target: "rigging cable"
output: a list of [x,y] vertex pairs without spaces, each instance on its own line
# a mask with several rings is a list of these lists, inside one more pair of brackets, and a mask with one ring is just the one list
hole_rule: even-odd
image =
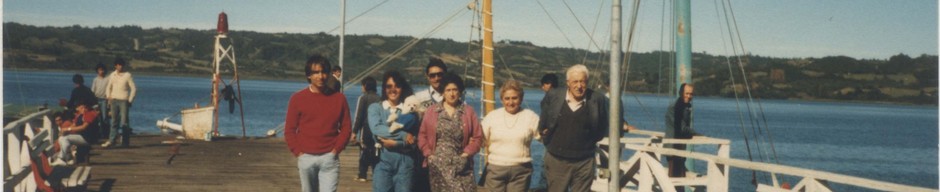
[[[480,61],[474,60],[472,56],[473,45],[478,45],[481,51],[483,47],[483,26],[482,9],[478,9],[478,7],[482,7],[479,0],[475,0],[467,7],[473,11],[473,15],[471,19],[471,28],[468,39],[467,48],[466,60],[471,61],[464,65],[465,68],[464,73],[464,78],[469,78],[469,69],[470,63],[476,64]],[[468,92],[465,97],[469,96],[472,99],[480,99],[480,104],[479,108],[482,109],[485,107],[486,103],[483,99],[482,88],[481,89],[480,94],[473,94],[472,92]],[[473,40],[474,31],[477,31],[477,37],[480,43],[478,44],[474,43]],[[481,80],[483,74],[481,73],[479,77]],[[480,97],[473,98],[477,96]],[[495,44],[494,49],[495,51]],[[482,57],[482,50],[481,55]]]
[[548,17],[550,20],[559,31],[571,47],[576,47],[570,39],[564,32],[557,22],[556,21],[551,15],[540,1],[541,0],[533,0],[536,1]]
[[662,93],[661,88],[662,90],[662,83],[663,77],[662,79],[663,63],[663,55],[665,52],[663,48],[664,37],[666,36],[663,35],[665,28],[665,15],[666,1],[662,1],[661,21],[661,25],[660,30],[661,28],[660,37],[660,46],[659,50],[660,50],[658,66],[657,83],[657,89],[656,94],[661,94]]
[[[604,50],[599,46],[595,40],[593,35],[590,33],[588,31],[584,25],[567,2],[566,0],[561,0],[571,15],[588,38],[589,42],[587,50],[590,50],[591,45],[592,45],[600,51],[600,50]],[[595,80],[601,79],[600,78],[600,73],[596,73],[598,74],[593,76]],[[599,68],[600,66],[600,62],[598,62],[595,66],[595,68]]]
[[394,59],[402,55],[407,52],[412,48],[419,42],[424,39],[443,29],[443,26],[453,20],[457,16],[462,13],[464,13],[464,8],[458,8],[455,12],[445,19],[440,23],[424,34],[419,38],[414,38],[395,51],[379,61],[375,64],[365,70],[351,79],[343,85],[343,90],[347,89],[353,86],[355,83],[350,82],[357,82],[366,77],[370,74],[376,72],[389,63]]
[[[344,22],[347,24],[348,24],[360,17],[380,6],[389,1],[390,0],[385,0],[377,4],[363,12]],[[336,26],[328,32],[326,33],[331,33],[335,31],[340,28],[340,26]]]
[[[745,144],[747,151],[749,161],[753,161],[753,156],[751,152],[750,141],[744,122],[744,117],[741,111],[739,96],[736,89],[734,87],[736,84],[732,67],[731,68],[730,58],[727,58],[726,63],[728,68],[729,74],[730,79],[732,84],[731,89],[735,97],[735,104],[738,113],[740,126],[740,130],[744,138]],[[727,45],[724,39],[724,31],[719,27],[721,35],[723,47],[727,52]],[[720,27],[721,23],[721,14],[717,13],[719,11],[717,2],[715,2],[716,11],[716,15]],[[752,171],[752,184],[756,184],[756,171]]]
[[587,31],[583,24],[574,12],[572,8],[570,6],[565,0],[561,0],[571,14],[577,22],[582,30],[587,35],[590,42],[590,45],[592,45],[599,50],[603,50],[596,42],[592,35]]
[[[772,134],[770,134],[770,130],[766,120],[760,99],[757,100],[757,101],[760,111],[760,116],[762,117],[768,137],[770,141],[771,149],[773,153],[774,160],[778,163],[779,163],[779,158],[778,160],[777,155],[774,144],[772,140]],[[731,18],[734,24],[734,28],[736,32],[737,37],[741,46],[742,53],[747,53],[745,50],[743,43],[741,40],[740,33],[736,20],[736,18],[734,14],[733,8],[730,1],[728,1],[728,4],[729,10],[731,14]]]
[[[624,65],[626,70],[623,73],[624,79],[622,80],[621,87],[617,91],[621,91],[626,90],[627,83],[629,78],[630,66],[630,61],[632,57],[633,37],[635,32],[639,9],[641,1],[638,0],[633,2],[635,2],[632,10],[633,14],[630,23],[630,31],[628,34],[626,50],[626,58],[622,60],[621,65]],[[644,112],[648,118],[650,122],[657,122],[653,119],[653,115],[649,111],[647,107],[641,102],[636,94],[631,94]],[[660,121],[662,123],[666,122]],[[613,89],[610,90],[613,91]],[[665,124],[662,125],[665,126]]]
[[[732,48],[734,56],[737,61],[740,73],[744,82],[744,87],[748,96],[748,100],[745,102],[752,130],[757,129],[751,133],[754,134],[758,155],[762,161],[765,161],[765,155],[766,153],[761,143],[762,129],[755,116],[756,113],[751,105],[753,102],[753,97],[750,88],[750,84],[743,66],[745,61],[741,59],[743,57],[738,55],[737,43],[735,45],[735,34],[737,34],[738,39],[738,44],[741,44],[741,51],[744,52],[740,39],[739,31],[732,31],[731,28],[732,28],[730,19],[733,19],[733,16],[727,16],[730,11],[730,2],[726,1],[722,1],[723,7],[725,9],[725,18],[727,22],[728,29],[732,44]],[[725,2],[729,2],[726,6]],[[737,29],[736,25],[734,28]]]
[[[597,27],[600,19],[599,19],[603,8],[604,6],[604,2],[606,1],[598,1],[600,2],[596,17],[595,18],[595,22],[589,37],[593,37],[596,33]],[[581,63],[585,63],[587,62],[587,58],[591,52],[590,41],[588,45],[587,44],[587,49],[585,49],[584,57],[582,58]],[[598,62],[598,66],[599,66],[601,62]],[[600,50],[599,50],[597,51],[602,51]]]
[[[473,11],[473,15],[471,18],[471,22],[469,35],[467,45],[467,52],[465,60],[469,61],[469,63],[477,63],[472,57],[474,41],[474,31],[478,31],[478,38],[482,40],[482,32],[479,30],[482,30],[482,24],[479,22],[482,22],[482,15],[481,10],[477,9],[479,6],[479,0],[474,0],[471,4],[472,6],[467,7]],[[465,64],[464,77],[468,77],[469,64]],[[477,45],[482,46],[482,43]]]

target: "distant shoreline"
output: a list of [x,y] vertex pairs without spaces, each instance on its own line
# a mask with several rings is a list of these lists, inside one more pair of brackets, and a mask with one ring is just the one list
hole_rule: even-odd
[[[789,98],[784,99],[773,99],[777,100],[800,101],[815,102],[848,103],[865,104],[897,105],[906,106],[921,106],[926,107],[931,106],[935,107],[939,105],[907,103],[903,102],[881,101],[869,101],[849,100],[827,99],[811,99]],[[207,75],[183,74],[173,74],[149,72],[140,71],[140,72],[131,71],[132,74],[137,74],[150,76],[173,77],[204,77],[208,78],[211,76]],[[256,80],[303,83],[303,80],[294,80],[287,78],[276,78],[253,76],[244,76],[242,80]],[[21,68],[17,69],[17,71],[36,72],[53,72],[76,73],[92,73],[85,71],[63,70],[36,69],[32,68],[25,69]],[[667,94],[662,94],[639,92],[633,92],[627,91],[628,94],[645,95],[657,95],[662,96]],[[697,96],[699,97],[722,98],[732,98],[732,97],[710,96]],[[428,85],[416,84],[411,87],[422,87]],[[530,88],[534,90],[538,88]],[[9,69],[4,69],[5,71]]]

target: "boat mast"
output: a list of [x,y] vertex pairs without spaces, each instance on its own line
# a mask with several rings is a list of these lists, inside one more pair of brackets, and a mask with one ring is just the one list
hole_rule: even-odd
[[[672,90],[676,90],[675,97],[678,98],[684,93],[679,93],[680,86],[685,83],[691,83],[692,74],[691,69],[692,54],[691,49],[692,44],[691,19],[691,5],[690,0],[675,0],[674,12],[677,21],[674,29],[676,30],[675,41],[676,52],[675,57],[675,88]],[[688,170],[694,170],[694,165],[693,161],[687,159],[685,165]],[[693,147],[690,143],[685,150],[691,152]],[[685,191],[689,191],[692,189],[686,186]]]
[[493,72],[494,72],[493,55],[493,48],[492,7],[491,0],[483,0],[483,11],[482,9],[483,25],[482,68],[483,80],[482,79],[483,93],[483,113],[484,115],[495,109],[495,97],[494,88],[495,84]]
[[[692,58],[691,49],[692,44],[691,21],[691,7],[690,0],[677,0],[674,9],[677,19],[676,26],[674,26],[676,31],[675,42],[676,51],[675,58],[676,71],[675,72],[676,82],[674,90],[678,90],[683,83],[691,83],[691,79],[692,75],[691,70],[691,56]],[[674,94],[677,98],[682,94],[678,92]]]
[[609,144],[608,167],[611,174],[610,179],[608,183],[609,187],[608,191],[620,191],[619,180],[620,182],[619,166],[621,150],[620,143],[620,122],[622,118],[621,111],[621,92],[620,85],[621,79],[620,75],[622,58],[621,44],[622,40],[621,27],[622,22],[621,17],[622,17],[621,0],[613,0],[612,6],[611,33],[610,62],[610,72],[609,92],[610,96],[608,125],[609,135]]

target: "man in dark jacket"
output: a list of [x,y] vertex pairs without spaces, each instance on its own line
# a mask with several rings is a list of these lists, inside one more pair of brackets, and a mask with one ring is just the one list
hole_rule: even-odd
[[548,185],[548,192],[562,191],[580,191],[589,191],[593,176],[595,164],[593,160],[597,142],[606,135],[608,128],[608,101],[606,97],[588,88],[588,69],[583,65],[578,64],[569,68],[566,73],[567,89],[553,89],[547,94],[542,103],[539,124],[539,130],[547,152],[544,157],[544,161]]
[[[692,85],[683,83],[679,90],[680,96],[675,102],[668,107],[665,115],[666,125],[665,138],[686,139],[691,139],[694,135],[701,135],[694,131],[692,124],[692,101],[694,89]],[[667,156],[669,175],[671,177],[684,177],[687,170],[684,164],[687,158],[674,156]],[[679,150],[686,150],[686,144],[666,144],[665,148],[673,148]],[[681,187],[677,187],[677,190],[681,190]]]
[[72,80],[74,84],[75,88],[73,88],[70,98],[66,105],[70,112],[75,110],[78,104],[85,104],[89,107],[94,106],[97,102],[97,98],[90,88],[84,85],[84,79],[82,75],[78,74],[74,74]]
[[367,172],[370,166],[374,170],[375,167],[379,160],[374,138],[368,123],[368,115],[367,108],[373,103],[379,102],[382,98],[377,94],[376,81],[373,77],[367,77],[360,82],[362,87],[362,93],[357,102],[356,109],[356,113],[352,129],[352,139],[357,142],[361,150],[360,149],[359,171],[355,181],[363,182],[367,181]]

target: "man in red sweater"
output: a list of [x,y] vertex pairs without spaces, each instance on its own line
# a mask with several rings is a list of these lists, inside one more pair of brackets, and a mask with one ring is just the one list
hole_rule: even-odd
[[331,66],[327,59],[317,54],[309,58],[305,65],[305,74],[310,85],[298,91],[291,96],[288,106],[285,123],[285,139],[290,150],[297,159],[301,183],[303,191],[336,191],[339,173],[339,156],[351,136],[349,109],[345,96],[337,90],[330,89],[327,85]]

